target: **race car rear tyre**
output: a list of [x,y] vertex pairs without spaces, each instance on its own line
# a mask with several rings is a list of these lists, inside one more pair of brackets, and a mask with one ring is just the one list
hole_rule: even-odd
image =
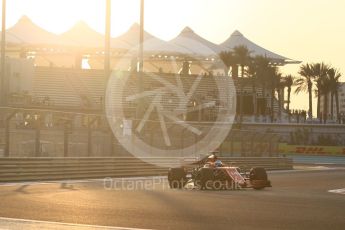
[[168,180],[170,188],[180,188],[180,189],[184,187],[187,181],[187,176],[185,170],[182,168],[170,168],[168,172]]
[[202,168],[200,172],[200,179],[201,189],[211,189],[213,188],[214,174],[214,170],[211,168]]
[[173,180],[168,182],[170,183],[169,184],[170,188],[175,189],[173,188],[177,189],[176,188],[180,189],[184,187],[184,182],[180,180]]
[[250,170],[249,179],[253,189],[259,190],[262,189],[266,187],[271,187],[270,181],[268,179],[267,174],[265,169],[261,167],[255,167]]
[[201,174],[199,171],[195,176],[194,181],[194,185],[196,189],[201,189],[202,188],[201,179]]
[[249,177],[250,181],[257,180],[263,180],[267,181],[267,175],[266,170],[262,167],[255,167],[250,170],[250,172]]
[[224,188],[223,183],[223,182],[219,180],[215,180],[214,182],[213,180],[213,189],[216,190],[222,190]]

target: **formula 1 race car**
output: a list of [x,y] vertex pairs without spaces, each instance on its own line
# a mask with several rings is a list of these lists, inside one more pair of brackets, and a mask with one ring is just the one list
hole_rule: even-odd
[[240,168],[236,167],[231,167],[222,165],[218,165],[214,166],[205,163],[205,160],[202,160],[194,164],[199,165],[190,171],[187,171],[188,165],[183,167],[175,168],[170,168],[168,174],[168,180],[170,188],[178,188],[183,189],[187,184],[192,186],[196,189],[209,189],[218,190],[250,188],[257,189],[257,190],[262,189],[266,187],[271,187],[271,183],[268,179],[267,174],[265,169],[261,167],[255,167],[250,170],[249,173],[245,173],[241,172]]

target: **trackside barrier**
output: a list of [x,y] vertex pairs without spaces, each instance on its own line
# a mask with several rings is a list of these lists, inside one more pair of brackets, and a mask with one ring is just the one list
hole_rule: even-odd
[[284,143],[280,143],[278,151],[282,154],[286,154],[307,155],[311,155],[330,156],[345,156],[345,146],[318,146],[298,145],[289,145]]
[[[125,177],[148,176],[162,176],[167,175],[168,165],[180,162],[184,159],[178,158],[152,158],[149,160],[160,163],[161,167],[147,163],[136,158],[123,157],[121,158],[0,158],[0,182],[31,181],[70,179],[84,179],[112,177]],[[264,167],[268,170],[281,170],[292,169],[292,160],[289,158],[282,158],[278,157],[270,158],[232,158],[221,158],[222,162],[228,165],[237,166],[247,168],[258,166]]]

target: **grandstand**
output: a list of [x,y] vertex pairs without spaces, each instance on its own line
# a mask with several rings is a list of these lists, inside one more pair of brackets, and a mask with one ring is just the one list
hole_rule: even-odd
[[[77,109],[100,110],[104,102],[105,88],[104,72],[101,70],[88,70],[65,68],[41,67],[35,67],[33,76],[32,91],[29,93],[32,99],[31,103],[26,102],[27,106],[32,105],[43,108],[47,107],[51,107],[69,109]],[[205,99],[217,96],[217,87],[215,79],[218,81],[222,81],[226,80],[227,76],[211,76],[203,73],[201,82],[192,100],[199,102],[203,99]],[[234,91],[236,90],[238,95],[243,92],[245,94],[244,99],[246,105],[244,108],[245,115],[253,115],[253,90],[252,86],[247,82],[251,80],[238,78],[233,80],[234,84],[231,90]],[[146,73],[147,77],[144,77],[144,83],[146,91],[151,87],[157,85],[157,82],[150,77],[152,75],[157,76],[161,76],[166,80],[170,81],[175,78],[176,74],[162,73],[157,72],[155,73]],[[181,76],[183,83],[187,88],[191,85],[198,75],[190,75],[186,76]],[[258,86],[255,90],[258,104],[262,106],[262,98],[264,98],[262,87]],[[275,99],[275,110],[277,111],[278,104]],[[266,94],[266,100],[269,101],[270,95]],[[137,89],[130,89],[131,92],[137,92]],[[134,83],[128,86],[137,87]],[[244,83],[244,87],[240,86]]]
[[[119,90],[110,85],[104,71],[104,50],[100,44],[104,37],[91,29],[84,23],[79,23],[66,33],[59,35],[48,33],[36,25],[28,18],[24,17],[14,26],[7,31],[10,44],[14,51],[8,61],[19,60],[24,63],[21,67],[16,66],[8,76],[10,82],[6,83],[9,87],[7,106],[13,108],[3,110],[0,116],[5,122],[5,134],[1,142],[6,142],[12,126],[13,139],[10,144],[11,153],[26,156],[70,156],[74,154],[81,156],[89,156],[106,154],[110,155],[117,149],[117,154],[123,154],[111,133],[104,114],[107,87],[116,92]],[[237,123],[269,122],[268,113],[272,108],[277,118],[281,106],[276,98],[268,92],[264,96],[263,87],[259,82],[254,90],[250,78],[233,78],[226,75],[217,54],[221,51],[232,50],[233,44],[249,46],[251,54],[259,54],[270,58],[280,65],[291,63],[292,60],[264,49],[250,41],[236,30],[224,44],[218,45],[206,40],[187,27],[175,38],[168,42],[155,37],[145,31],[143,89],[144,92],[163,87],[162,80],[174,86],[179,78],[185,92],[200,78],[200,83],[187,103],[187,114],[179,118],[192,123],[201,130],[207,131],[212,123],[227,115],[227,110],[235,110],[233,114],[237,113]],[[134,25],[124,34],[111,40],[110,68],[129,76],[123,98],[139,93],[138,75],[136,71],[139,30],[138,25]],[[127,101],[122,98],[114,102],[115,106],[124,103],[125,119],[136,120],[139,106],[148,107],[154,98],[152,94],[144,101]],[[158,118],[153,115],[149,118],[154,122],[146,126],[147,130],[142,136],[147,142],[159,147],[164,148],[160,130],[156,123]],[[171,140],[175,144],[180,143],[183,147],[190,146],[201,138],[184,131],[169,124],[167,129],[174,130],[176,138]],[[161,101],[167,112],[179,109],[180,98],[171,91],[164,92]],[[287,114],[282,107],[282,121],[287,120]],[[36,33],[26,37],[28,28]],[[187,71],[182,71],[187,61],[189,66]],[[195,109],[208,103],[208,105],[197,111]],[[269,107],[273,97],[273,108]],[[257,105],[257,114],[253,113]],[[242,147],[235,150],[242,152]],[[98,141],[91,140],[99,137]],[[18,82],[24,82],[21,86]]]
[[103,71],[97,70],[80,70],[61,68],[37,67],[35,71],[33,83],[33,91],[32,93],[33,101],[42,106],[51,106],[63,108],[94,109],[100,109],[102,104],[102,99],[104,95],[104,75]]
[[[36,67],[33,82],[33,88],[32,95],[33,101],[41,104],[43,106],[48,104],[42,103],[48,99],[49,99],[49,105],[58,107],[73,108],[77,108],[100,109],[105,92],[104,79],[104,72],[101,70],[81,70],[62,68]],[[203,78],[196,94],[196,98],[192,98],[195,100],[205,97],[209,97],[215,91],[216,87],[214,79],[220,80],[228,78],[227,76],[210,76],[202,73]],[[236,90],[238,95],[243,91],[246,95],[244,100],[246,105],[250,104],[253,105],[253,97],[252,99],[253,89],[249,83],[250,79],[242,79],[239,78],[233,79],[234,83],[234,87],[230,90]],[[181,78],[188,88],[198,75],[189,75]],[[155,81],[150,78],[151,73],[147,73],[148,77],[144,77],[145,84],[147,89],[155,85]],[[156,72],[151,75],[155,75],[163,76],[164,79],[169,80],[174,79],[175,74],[163,73]],[[258,100],[258,104],[262,104],[260,99],[264,97],[262,90],[262,87],[258,86],[255,90]],[[253,109],[246,106],[245,113],[248,115],[253,115]],[[277,110],[278,105],[275,99],[275,110]],[[269,100],[270,96],[268,93],[265,100]],[[131,92],[136,92],[133,88]],[[244,87],[240,86],[244,83]]]
[[[102,43],[104,36],[96,32],[85,23],[80,22],[66,32],[60,35],[56,35],[48,32],[31,21],[28,17],[24,16],[12,27],[6,30],[9,45],[18,51],[18,57],[31,61],[34,66],[34,72],[31,77],[21,77],[20,82],[27,78],[26,85],[33,86],[28,89],[21,88],[13,90],[13,81],[9,84],[12,88],[9,93],[9,105],[14,105],[57,108],[71,110],[91,110],[100,112],[104,105],[106,80],[104,70],[104,52]],[[263,48],[251,41],[238,31],[233,32],[230,37],[221,44],[215,44],[201,37],[190,28],[186,26],[180,34],[170,41],[164,41],[144,31],[144,55],[145,63],[143,71],[147,73],[157,73],[167,79],[172,75],[180,72],[186,60],[190,63],[190,75],[184,83],[188,84],[189,79],[193,79],[192,75],[211,76],[203,78],[200,90],[193,100],[199,102],[202,97],[212,97],[213,85],[209,80],[213,78],[218,80],[225,77],[224,68],[220,68],[218,53],[222,51],[228,51],[237,46],[246,46],[249,50],[251,55],[261,55],[267,57],[275,63],[281,65],[298,62]],[[287,121],[287,114],[275,98],[271,109],[270,98],[275,96],[268,93],[263,95],[262,86],[258,85],[254,93],[249,79],[234,79],[234,92],[236,89],[237,97],[243,99],[240,107],[240,100],[237,100],[238,113],[241,113],[241,121],[268,121],[267,110],[275,112],[275,118],[279,117],[279,121]],[[110,64],[112,69],[123,71],[133,70],[138,50],[139,25],[135,24],[127,31],[118,37],[111,39]],[[257,104],[257,114],[254,114],[254,108]],[[151,85],[150,79],[146,78],[147,84]],[[26,33],[32,30],[36,33]],[[282,116],[277,114],[282,110]],[[11,52],[12,57],[16,52]]]
[[[37,127],[35,119],[36,113],[18,109],[15,113],[15,119],[11,120],[12,127],[17,127],[12,131],[10,147],[12,156],[65,156],[88,156],[86,155],[108,156],[115,152],[119,155],[126,155],[124,150],[112,137],[106,121],[102,118],[105,92],[104,70],[87,70],[71,68],[41,67],[34,67],[32,79],[32,89],[29,93],[31,100],[18,103],[18,97],[15,104],[8,104],[13,106],[21,105],[22,108],[35,108],[41,118],[40,132],[41,138],[39,142],[40,149],[37,155],[36,142],[33,136],[37,135]],[[225,94],[218,95],[220,90],[226,92],[240,92],[241,88],[237,86],[242,79],[235,79],[233,84],[224,84],[229,77],[223,75],[215,76],[204,73],[200,75],[188,75],[158,72],[152,73],[146,72],[143,77],[143,90],[146,91],[162,87],[162,82],[157,81],[156,76],[172,84],[176,84],[176,78],[180,79],[185,90],[189,89],[195,80],[200,77],[200,82],[195,92],[189,101],[188,109],[210,102],[215,106],[207,107],[197,112],[187,113],[189,116],[182,118],[193,123],[196,127],[205,132],[210,129],[211,125],[221,115],[220,111],[230,108],[235,109],[236,98],[231,98]],[[171,140],[173,144],[181,144],[186,148],[202,138],[191,135],[169,123],[167,128],[175,134]],[[143,134],[142,138],[152,145],[163,148],[168,148],[162,144],[159,126],[153,121],[144,131],[149,135]],[[123,71],[130,76],[126,83],[125,97],[138,93],[137,72]],[[167,110],[172,110],[178,106],[179,98],[171,92],[164,95],[162,103]],[[137,106],[136,102],[125,102],[125,112],[128,119],[135,119]],[[101,118],[88,128],[88,124],[92,117],[98,116]],[[64,135],[68,135],[68,146],[66,151],[64,145],[65,139]],[[66,130],[66,123],[69,119],[72,125]],[[93,146],[89,146],[88,141],[91,135]],[[83,130],[91,128],[92,133],[88,134]],[[69,110],[72,114],[64,115]],[[243,151],[240,147],[235,151]],[[121,104],[120,100],[114,104]],[[154,116],[150,119],[157,120]],[[243,88],[249,91],[251,88]],[[96,137],[100,141],[95,141]],[[231,150],[224,147],[223,149]],[[148,101],[152,100],[152,96]]]

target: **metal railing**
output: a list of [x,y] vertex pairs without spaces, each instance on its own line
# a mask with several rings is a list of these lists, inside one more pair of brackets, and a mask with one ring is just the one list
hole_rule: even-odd
[[[44,109],[33,109],[6,107],[1,107],[0,112],[2,119],[0,126],[0,157],[67,157],[100,157],[129,156],[128,152],[124,149],[116,139],[108,124],[105,116],[97,113],[82,113]],[[275,156],[277,153],[277,145],[278,139],[276,134],[263,133],[233,129],[223,143],[219,143],[222,155],[233,156]],[[191,135],[186,132],[175,131],[173,134],[175,141],[183,147],[194,144],[201,140],[196,136]],[[147,143],[151,146],[157,145],[161,137],[159,130],[147,129]],[[211,122],[196,122],[192,124],[201,129],[209,129]],[[260,149],[261,154],[255,150]],[[152,127],[158,126],[155,123]],[[189,153],[190,156],[195,153]],[[154,123],[158,121],[150,121]]]
[[[51,180],[70,179],[84,179],[114,177],[158,176],[166,176],[168,171],[168,167],[175,164],[177,167],[184,158],[160,158],[150,159],[150,162],[155,162],[160,167],[132,157],[112,158],[107,157],[105,158],[0,158],[0,182],[29,181]],[[234,158],[224,157],[220,158],[224,164],[243,168],[247,170],[253,167],[264,167],[268,170],[287,170],[292,169],[292,160],[288,158],[281,158],[277,157],[271,158]]]

